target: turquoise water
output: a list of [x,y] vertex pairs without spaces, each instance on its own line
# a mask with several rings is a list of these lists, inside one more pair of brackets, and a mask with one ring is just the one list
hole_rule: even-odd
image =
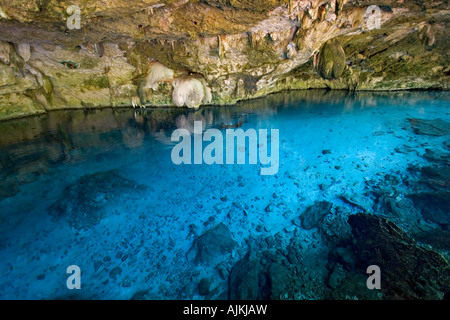
[[[230,298],[230,271],[248,253],[273,249],[273,254],[288,257],[289,246],[295,239],[302,262],[290,262],[289,270],[296,267],[298,287],[280,289],[283,296],[274,295],[273,279],[270,298],[327,299],[338,286],[330,281],[335,263],[330,253],[338,247],[350,247],[351,239],[347,217],[361,211],[387,217],[413,236],[429,232],[447,232],[449,225],[446,219],[423,211],[417,201],[413,210],[386,211],[373,191],[384,187],[399,203],[418,190],[413,169],[430,166],[430,151],[447,156],[450,142],[446,127],[450,121],[450,94],[443,92],[358,93],[316,91],[302,91],[274,95],[228,107],[204,107],[197,111],[184,109],[118,109],[54,111],[43,117],[35,117],[0,123],[0,299],[223,299]],[[202,121],[204,129],[215,128],[225,133],[226,128],[279,130],[279,169],[276,175],[260,175],[261,164],[174,165],[171,159],[173,129],[183,128],[192,132],[194,121]],[[297,221],[306,209],[318,201],[326,201],[332,204],[331,213],[310,230]],[[415,130],[410,119],[439,121],[444,128],[435,136]],[[66,268],[75,264],[81,268],[81,290],[68,290]],[[218,225],[225,226],[216,234],[203,238],[211,248],[198,254],[197,239]],[[342,284],[353,271],[364,275],[365,271],[342,264],[345,270],[339,279]],[[428,243],[445,255],[450,248]],[[206,293],[198,288],[202,278],[207,285]],[[449,192],[447,183],[440,192]]]

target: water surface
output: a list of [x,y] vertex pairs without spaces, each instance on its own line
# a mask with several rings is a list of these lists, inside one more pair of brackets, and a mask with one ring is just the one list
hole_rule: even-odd
[[[415,131],[410,119],[450,121],[450,94],[442,92],[355,93],[322,91],[300,91],[273,95],[227,107],[203,107],[197,111],[182,108],[154,109],[117,109],[54,111],[45,115],[0,123],[0,299],[54,299],[61,298],[98,299],[221,299],[229,297],[229,275],[235,263],[272,236],[283,249],[294,238],[303,244],[305,258],[302,265],[303,292],[289,298],[326,299],[333,287],[330,283],[330,253],[340,240],[349,240],[349,231],[344,218],[361,211],[388,217],[412,235],[431,230],[445,232],[449,226],[441,212],[424,212],[414,197],[408,200],[416,206],[413,212],[399,210],[393,215],[379,200],[380,187],[400,202],[416,192],[414,169],[430,166],[430,153],[448,155],[449,134],[430,135]],[[202,121],[204,129],[215,128],[225,132],[225,127],[240,124],[242,129],[279,129],[280,160],[278,174],[271,176],[260,176],[260,165],[174,165],[171,160],[171,151],[174,145],[170,138],[174,129],[185,128],[192,132],[194,121]],[[228,229],[236,243],[229,251],[213,253],[210,261],[200,263],[191,257],[194,240],[221,223]],[[333,214],[343,217],[343,226],[331,223],[328,229],[319,226],[308,230],[296,222],[306,208],[319,201],[327,201],[333,204]],[[77,264],[82,270],[82,290],[68,290],[66,268]],[[198,285],[201,279],[208,279],[211,288],[208,294],[199,293]],[[444,253],[450,249],[444,246],[437,248]],[[449,192],[447,184],[440,192]]]

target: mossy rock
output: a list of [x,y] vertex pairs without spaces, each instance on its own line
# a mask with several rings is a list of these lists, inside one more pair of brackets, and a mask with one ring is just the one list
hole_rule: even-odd
[[323,79],[337,79],[341,76],[345,69],[346,56],[343,47],[337,39],[331,39],[324,44],[321,49],[318,57],[317,70],[320,75]]

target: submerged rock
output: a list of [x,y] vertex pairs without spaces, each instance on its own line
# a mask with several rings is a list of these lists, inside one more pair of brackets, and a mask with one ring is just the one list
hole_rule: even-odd
[[5,198],[11,197],[19,193],[19,190],[15,182],[16,181],[12,181],[6,177],[1,177],[2,181],[1,185],[0,186],[0,200],[2,200]]
[[203,234],[194,240],[193,244],[187,255],[189,259],[194,261],[196,263],[210,263],[214,261],[224,255],[231,253],[234,248],[236,247],[237,243],[232,237],[230,230],[222,223],[221,223],[212,229],[207,231]]
[[319,226],[324,217],[329,213],[332,207],[332,203],[325,201],[319,201],[314,204],[306,209],[304,213],[300,217],[301,223],[303,228],[308,230]]
[[[450,225],[450,193],[448,189],[450,185],[450,167],[446,166],[433,165],[419,169],[420,179],[415,182],[416,189],[422,190],[418,192],[409,194],[408,198],[412,199],[416,208],[420,211],[423,217],[428,220],[439,224],[445,227],[446,226]],[[437,163],[441,163],[440,159],[435,159]]]
[[139,198],[148,187],[139,185],[132,181],[122,177],[114,170],[111,171],[99,172],[83,176],[73,184],[66,187],[60,199],[55,202],[49,209],[49,213],[56,220],[61,220],[65,221],[72,227],[76,229],[87,229],[100,222],[100,220],[106,216],[107,212],[110,212],[123,202],[123,197]]
[[389,220],[377,216],[360,213],[350,216],[349,220],[355,240],[359,264],[363,270],[371,265],[378,265],[381,270],[381,289],[387,298],[410,299],[442,299],[450,294],[450,266],[443,256],[436,252],[422,247],[402,230]]
[[[270,264],[263,265],[261,259],[254,253],[251,250],[244,258],[237,262],[230,273],[229,282],[229,299],[234,300],[259,300],[263,299],[280,300],[286,299],[294,296],[298,289],[299,284],[292,281],[294,274],[294,265],[285,265],[282,258],[272,257]],[[264,257],[268,253],[262,253]]]
[[450,166],[427,166],[420,169],[421,177],[420,182],[435,190],[441,190],[443,191],[450,186]]
[[283,233],[272,236],[249,243],[251,249],[243,258],[234,265],[229,276],[229,299],[268,299],[277,300],[300,299],[323,299],[326,295],[326,285],[328,273],[326,266],[327,258],[330,253],[328,248],[318,232],[310,239],[310,231],[305,234],[294,232]]
[[258,260],[253,257],[249,251],[245,257],[236,263],[232,270],[230,274],[229,281],[229,300],[255,300],[260,298],[260,278],[261,266]]
[[[366,285],[367,275],[361,274],[351,274],[344,278],[333,280],[332,276],[335,277],[332,273],[330,276],[330,281],[334,281],[330,283],[330,285],[335,283],[335,289],[334,287],[330,294],[330,298],[336,300],[379,300],[383,298],[382,294],[376,290],[369,290]],[[340,274],[337,276],[343,277],[345,274]]]
[[426,149],[424,154],[423,157],[429,161],[438,165],[439,166],[445,166],[450,167],[450,153],[446,152],[439,152],[438,150]]
[[424,192],[426,193],[421,193],[409,195],[409,197],[413,200],[416,207],[418,209],[421,211],[423,217],[428,220],[444,226],[450,225],[450,192]]
[[338,242],[350,239],[351,235],[351,229],[347,221],[350,214],[351,213],[338,206],[333,213],[326,214],[322,221],[320,229],[327,239],[333,242]]
[[203,278],[199,281],[198,286],[198,292],[200,295],[205,296],[209,294],[210,292],[211,280],[208,278]]
[[450,230],[444,230],[434,229],[429,231],[424,231],[416,233],[413,235],[416,240],[430,245],[434,248],[443,250],[450,251]]
[[415,133],[421,135],[441,136],[445,135],[450,134],[450,123],[446,121],[439,119],[432,120],[416,119],[412,118],[408,119]]

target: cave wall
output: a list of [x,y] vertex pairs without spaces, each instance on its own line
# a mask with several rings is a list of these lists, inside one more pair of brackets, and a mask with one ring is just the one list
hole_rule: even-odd
[[[54,109],[135,106],[184,106],[196,108],[204,104],[232,104],[240,100],[258,97],[283,90],[319,88],[363,90],[449,89],[449,52],[448,27],[450,16],[448,1],[416,1],[274,0],[179,0],[146,0],[131,2],[119,0],[66,1],[46,0],[0,0],[0,120],[47,112]],[[70,28],[66,22],[73,14],[66,9],[75,4],[80,8],[80,29]],[[379,6],[379,28],[373,24],[373,13],[367,9],[373,5]]]

